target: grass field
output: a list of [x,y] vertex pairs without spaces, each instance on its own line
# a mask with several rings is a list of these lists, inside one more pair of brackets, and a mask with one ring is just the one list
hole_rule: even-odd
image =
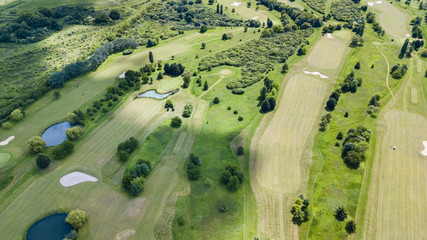
[[[365,215],[360,217],[365,219],[363,229],[358,236],[362,239],[380,238],[385,239],[395,238],[404,239],[423,239],[427,237],[427,232],[423,226],[427,219],[426,209],[424,205],[426,198],[427,180],[423,172],[427,170],[425,158],[420,152],[425,148],[422,144],[427,133],[427,122],[425,116],[426,102],[425,81],[422,81],[422,71],[414,66],[420,63],[425,66],[425,61],[415,58],[411,63],[411,70],[406,79],[404,84],[396,95],[396,98],[385,107],[380,117],[378,144],[376,150],[369,189]],[[420,102],[413,103],[411,95],[412,89],[418,90]],[[391,149],[396,145],[396,150]]]
[[0,153],[0,166],[1,166],[7,163],[11,157],[12,156],[8,153]]
[[[347,44],[350,38],[350,32],[340,32],[332,39],[323,36],[310,50],[307,57],[297,63],[287,75],[286,79],[287,83],[281,91],[278,108],[275,112],[268,114],[261,124],[252,141],[251,150],[251,172],[253,179],[252,186],[258,205],[258,226],[259,236],[263,238],[280,239],[291,238],[298,239],[298,227],[291,222],[290,209],[295,197],[299,194],[305,194],[307,182],[307,173],[311,155],[309,151],[313,145],[312,137],[317,131],[317,122],[324,104],[339,71],[338,64],[345,56],[348,51]],[[343,49],[338,49],[338,59],[333,59],[328,56],[321,55],[322,49],[332,49],[338,43]],[[330,76],[327,80],[304,74],[304,70],[312,71],[316,70]]]

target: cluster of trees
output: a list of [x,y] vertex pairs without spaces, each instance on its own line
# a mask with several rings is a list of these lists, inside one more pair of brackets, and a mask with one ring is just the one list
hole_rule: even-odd
[[349,168],[354,169],[358,169],[360,165],[366,158],[366,153],[369,148],[369,143],[371,135],[371,131],[365,127],[360,126],[355,129],[352,128],[348,130],[347,135],[342,144],[342,152],[341,157],[343,158],[344,162]]
[[57,160],[63,159],[73,152],[74,150],[74,144],[70,141],[67,140],[62,143],[54,148],[52,152],[54,159],[59,159]]
[[242,20],[233,19],[223,14],[220,7],[217,12],[213,9],[205,5],[200,1],[196,1],[196,2],[184,0],[185,1],[167,1],[151,4],[142,15],[143,19],[148,20],[153,20],[165,24],[185,27],[186,25],[201,26],[239,26],[242,24]]
[[344,0],[340,1],[334,1],[331,6],[331,14],[336,20],[350,22],[357,21],[363,19],[363,15],[360,8],[358,3],[353,2],[355,1],[347,0]]
[[233,35],[232,33],[224,33],[222,36],[222,40],[227,40],[232,39]]
[[301,43],[305,42],[307,37],[311,35],[313,31],[312,29],[305,29],[307,30],[294,31],[283,33],[275,33],[270,37],[265,37],[242,44],[220,52],[214,55],[203,58],[200,62],[198,69],[201,71],[212,69],[214,67],[225,65],[229,66],[240,67],[242,71],[242,75],[241,79],[231,81],[227,84],[227,88],[231,90],[236,94],[243,94],[244,92],[243,88],[245,88],[263,79],[263,75],[273,69],[275,63],[285,63],[288,58],[294,54]]
[[85,61],[78,61],[67,65],[59,72],[54,72],[50,77],[48,81],[48,86],[55,88],[63,87],[64,83],[71,79],[91,71],[95,71],[108,57],[111,54],[115,52],[120,52],[126,49],[135,49],[138,45],[136,41],[132,39],[117,39],[112,42],[106,43],[97,48],[89,59]]
[[[415,17],[417,18],[412,19],[410,23],[413,27],[412,28],[412,37],[414,38],[423,39],[422,28],[421,29],[422,18],[419,16]],[[427,13],[426,16],[427,18]]]
[[189,157],[189,161],[187,165],[187,174],[189,179],[194,181],[198,179],[199,179],[201,172],[200,174],[201,159],[193,154],[192,152]]
[[73,227],[73,229],[77,230],[84,226],[84,225],[88,220],[88,216],[86,212],[82,210],[78,209],[75,209],[70,212],[65,220],[65,221]]
[[326,103],[325,110],[330,111],[334,111],[338,101],[339,101],[340,95],[339,91],[337,90],[335,90],[330,96],[327,102]]
[[319,131],[323,131],[322,132],[326,131],[326,129],[332,118],[332,115],[329,113],[328,113],[321,117],[321,119],[319,125]]
[[66,135],[69,140],[72,141],[79,139],[83,134],[83,128],[79,126],[75,126],[66,130]]
[[193,106],[191,105],[187,105],[189,104],[185,105],[184,110],[182,116],[185,118],[189,118],[191,115],[193,108]]
[[346,77],[344,80],[344,82],[340,84],[340,86],[341,92],[345,93],[350,92],[354,93],[356,92],[358,87],[361,87],[363,81],[362,78],[358,77],[357,79],[355,76],[355,74],[352,70]]
[[366,18],[366,19],[368,23],[372,23],[372,27],[375,32],[380,36],[384,36],[385,35],[385,31],[376,20],[375,15],[374,13],[370,12],[368,12]]
[[169,99],[167,99],[165,104],[164,107],[168,112],[170,108],[172,112],[173,110],[174,112],[174,107],[173,102]]
[[234,165],[227,165],[223,171],[222,174],[221,179],[221,183],[227,186],[227,189],[233,192],[237,191],[239,186],[243,181],[243,176],[244,178],[243,172],[242,172]]
[[180,118],[177,116],[176,116],[172,118],[171,121],[170,126],[173,128],[180,128],[182,124],[182,122],[181,118]]
[[187,72],[183,74],[183,83],[182,87],[184,88],[188,88],[189,85],[191,80],[191,73],[189,72]]
[[333,33],[335,31],[340,31],[342,28],[341,24],[333,25],[332,24],[328,26],[324,26],[322,30],[322,32],[323,34],[328,33]]
[[380,96],[379,94],[375,94],[370,100],[368,105],[368,109],[367,112],[372,118],[376,118],[376,113],[380,112],[379,111],[379,109],[378,109],[381,105],[380,101],[379,101],[381,97]]
[[303,29],[313,27],[322,27],[322,20],[314,14],[307,11],[304,11],[294,7],[289,6],[284,3],[273,0],[260,0],[259,3],[269,8],[269,10],[275,10],[282,14],[282,24],[285,26],[289,22],[285,19],[291,18],[297,26]]
[[10,129],[13,125],[12,122],[14,122],[16,123],[20,121],[24,118],[25,114],[24,112],[19,109],[16,109],[12,111],[9,116],[10,121],[8,121],[4,122],[1,126],[6,129]]
[[83,126],[85,125],[84,120],[85,120],[85,116],[83,112],[79,110],[75,110],[75,111],[68,113],[67,116],[66,120],[72,125],[78,125]]
[[138,140],[135,138],[134,137],[130,137],[129,139],[125,141],[120,143],[117,148],[117,152],[120,160],[124,162],[125,161],[127,161],[130,155],[133,151],[135,151],[138,146]]
[[134,166],[124,173],[122,180],[122,187],[132,196],[137,196],[141,194],[144,188],[145,179],[147,175],[151,172],[152,167],[150,161],[140,159],[137,162]]
[[417,51],[424,45],[424,40],[422,39],[418,39],[411,42],[410,42],[409,38],[408,40],[407,38],[402,46],[399,56],[399,58],[403,58],[404,56],[408,57],[408,58],[412,56],[412,53],[414,50]]
[[308,207],[310,203],[308,199],[304,198],[303,194],[302,196],[301,194],[295,201],[292,207],[291,212],[292,216],[292,220],[294,224],[300,225],[304,222],[307,222],[309,219],[310,213],[309,215]]
[[174,63],[170,64],[166,63],[165,65],[164,63],[164,72],[167,74],[174,76],[180,75],[184,73],[185,67],[180,63]]
[[220,5],[219,2],[216,7],[216,13],[219,14],[223,15],[223,4]]
[[363,46],[364,40],[360,35],[356,34],[352,37],[350,44],[351,47]]
[[395,65],[394,65],[391,70],[390,72],[393,78],[398,79],[402,78],[406,73],[408,69],[407,65],[406,64],[400,65],[399,63]]
[[275,109],[276,103],[275,95],[278,90],[278,84],[271,80],[267,77],[265,77],[264,82],[264,84],[260,92],[260,96],[258,98],[261,107],[260,112],[265,113],[266,113]]
[[324,14],[326,9],[326,0],[303,0],[307,5],[316,11],[320,13]]
[[27,144],[27,148],[30,153],[35,154],[40,153],[44,151],[46,147],[46,144],[43,139],[39,136],[33,136],[26,142]]

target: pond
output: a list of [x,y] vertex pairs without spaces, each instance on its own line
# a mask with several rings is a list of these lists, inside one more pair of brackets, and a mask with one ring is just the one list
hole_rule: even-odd
[[27,231],[26,240],[62,240],[67,234],[71,232],[72,228],[70,225],[65,222],[65,220],[68,214],[66,213],[62,213],[58,214],[54,214],[44,218],[38,221],[31,226]]
[[150,90],[138,95],[139,98],[150,98],[159,99],[159,100],[167,98],[168,96],[173,94],[177,92],[175,91],[171,91],[163,94],[159,93],[155,90]]
[[45,131],[41,136],[41,137],[46,143],[46,147],[55,146],[56,146],[67,140],[66,132],[65,131],[71,127],[71,126],[70,122],[65,121],[51,126],[45,130]]

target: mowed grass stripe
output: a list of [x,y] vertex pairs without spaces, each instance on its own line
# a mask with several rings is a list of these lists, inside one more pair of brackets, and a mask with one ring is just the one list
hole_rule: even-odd
[[319,41],[309,55],[307,59],[308,63],[312,66],[317,68],[326,69],[336,69],[340,65],[345,53],[348,42],[343,40],[349,37],[349,32],[339,32],[333,35],[333,38],[328,38],[325,36]]
[[409,29],[409,15],[399,9],[386,1],[382,1],[382,4],[374,4],[373,8],[379,10],[379,21],[380,25],[385,29],[386,34],[390,35],[394,37],[405,37],[406,35],[411,33]]
[[290,79],[279,104],[277,111],[263,135],[257,150],[258,166],[257,177],[260,184],[264,187],[271,190],[282,193],[292,193],[298,189],[300,181],[300,159],[303,153],[306,141],[315,124],[323,102],[319,100],[324,98],[325,93],[327,90],[327,85],[321,81],[305,75],[300,74],[295,76]]

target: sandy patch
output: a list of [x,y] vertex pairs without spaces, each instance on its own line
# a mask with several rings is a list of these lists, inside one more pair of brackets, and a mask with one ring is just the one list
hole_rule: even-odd
[[0,141],[0,146],[5,146],[6,145],[15,138],[15,136],[11,136],[5,140],[1,142]]
[[233,6],[239,7],[242,3],[240,2],[235,2],[235,1],[230,5]]
[[251,19],[251,20],[255,20],[259,18],[260,17],[256,16],[252,18]]
[[374,3],[378,4],[382,4],[382,1],[377,1]]
[[73,172],[63,176],[60,180],[61,185],[65,187],[68,187],[76,185],[80,183],[87,182],[97,182],[98,180],[98,179],[87,174],[80,172]]
[[223,75],[228,75],[232,73],[232,71],[228,69],[224,69],[226,70],[222,70],[220,73]]
[[121,232],[116,235],[115,240],[124,240],[135,234],[136,231],[133,229],[127,229]]
[[332,39],[333,38],[332,34],[328,33],[326,35],[327,38]]
[[411,35],[410,34],[406,34],[406,37],[411,37]]
[[423,143],[424,147],[425,147],[423,151],[421,151],[421,154],[425,156],[427,156],[427,141],[423,141]]
[[372,2],[368,2],[368,6],[374,6],[374,3]]
[[125,77],[125,75],[126,71],[124,72],[120,75],[119,76],[120,79],[124,79]]
[[314,72],[304,71],[305,74],[308,74],[316,76],[320,76],[322,79],[327,78],[329,77],[318,72]]

